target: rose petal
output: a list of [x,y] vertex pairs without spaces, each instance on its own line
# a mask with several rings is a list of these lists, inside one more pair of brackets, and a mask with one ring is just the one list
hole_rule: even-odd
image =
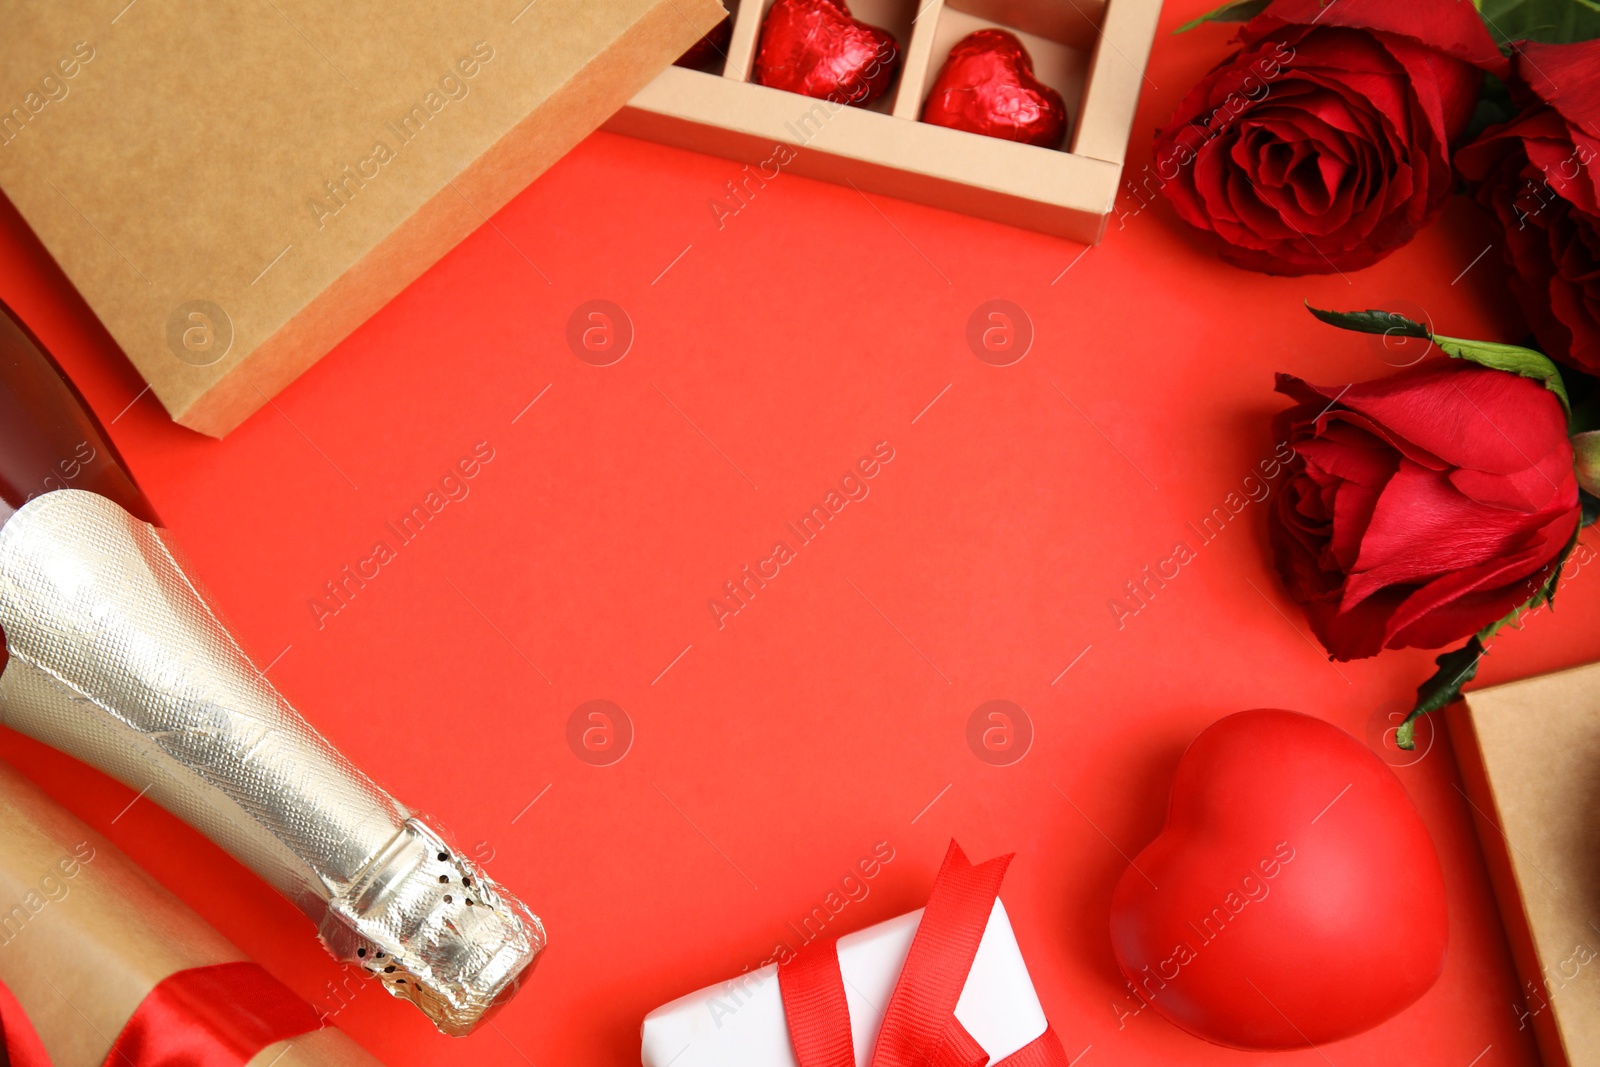
[[1510,74],[1509,62],[1500,54],[1472,3],[1461,0],[1424,4],[1413,0],[1276,0],[1241,30],[1240,39],[1250,41],[1281,30],[1285,26],[1340,26],[1399,34],[1503,78]]
[[1337,491],[1329,550],[1340,569],[1348,574],[1357,564],[1362,543],[1380,498],[1380,491],[1348,481],[1340,484]]
[[1557,398],[1534,380],[1474,365],[1451,362],[1432,367],[1420,367],[1386,378],[1351,386],[1339,403],[1370,418],[1393,438],[1409,441],[1452,465],[1506,474],[1535,464],[1552,451],[1568,448],[1565,418]]
[[[1522,136],[1523,149],[1528,161],[1540,171],[1543,181],[1528,193],[1536,204],[1557,195],[1591,216],[1600,212],[1600,203],[1596,203],[1595,190],[1588,170],[1581,164],[1583,159],[1600,159],[1600,143],[1591,143],[1580,146],[1573,141],[1545,136]],[[1554,112],[1545,112],[1547,119],[1555,119]]]
[[[1431,143],[1442,146],[1461,136],[1472,118],[1481,88],[1482,74],[1478,68],[1457,62],[1431,48],[1404,37],[1382,34],[1376,38],[1404,70],[1429,130]],[[1419,140],[1419,134],[1413,134],[1407,141]]]
[[1492,474],[1459,468],[1450,473],[1450,481],[1463,495],[1485,505],[1532,513],[1552,507],[1568,509],[1577,505],[1577,487],[1573,472],[1573,460],[1570,451],[1557,449],[1544,456],[1536,466],[1508,474]]
[[1403,461],[1383,491],[1363,537],[1359,557],[1348,576],[1341,607],[1346,609],[1385,587],[1429,582],[1449,573],[1505,557],[1523,547],[1530,523],[1530,514],[1478,503],[1457,493],[1447,474]]
[[1600,139],[1600,39],[1567,44],[1548,44],[1528,41],[1520,42],[1516,54],[1516,72],[1519,80],[1558,112],[1572,125],[1584,131],[1591,137]]
[[1392,432],[1374,420],[1348,409],[1335,407],[1318,420],[1319,432],[1327,432],[1335,423],[1343,423],[1363,430],[1382,440],[1410,461],[1433,470],[1447,470],[1451,465],[1430,452]]
[[1404,600],[1407,594],[1404,589],[1383,590],[1348,609],[1342,608],[1332,598],[1313,601],[1305,605],[1306,615],[1313,631],[1334,659],[1346,661],[1374,656],[1383,649],[1386,637],[1385,622]]
[[1558,516],[1534,534],[1522,552],[1448,574],[1411,594],[1390,618],[1386,647],[1439,647],[1465,638],[1528,602],[1548,577],[1549,569],[1569,542],[1580,520],[1576,510]]
[[1400,458],[1395,451],[1374,435],[1347,424],[1336,424],[1322,437],[1297,443],[1296,448],[1307,464],[1327,472],[1341,481],[1352,482],[1372,490],[1381,489],[1395,473]]

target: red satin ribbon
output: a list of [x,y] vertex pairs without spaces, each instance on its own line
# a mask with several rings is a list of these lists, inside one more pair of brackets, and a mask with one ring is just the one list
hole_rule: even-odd
[[12,1067],[51,1067],[48,1056],[20,1005],[7,987],[0,983],[0,1032],[3,1036],[3,1046],[6,1062]]
[[[162,980],[139,1005],[117,1038],[103,1067],[241,1067],[268,1045],[319,1029],[322,1022],[312,1007],[254,962],[236,962],[179,971]],[[51,1067],[50,1060],[27,1018],[10,991],[0,984],[0,1027],[11,1067]]]
[[[953,840],[939,872],[885,1015],[870,1067],[985,1067],[990,1057],[953,1015],[998,894],[998,890],[1011,856],[1003,856],[973,867]],[[850,1024],[835,940],[809,944],[777,970],[792,1045],[800,1067],[855,1067]],[[1069,1067],[1060,1042],[1048,1025],[1043,1034],[993,1067]]]

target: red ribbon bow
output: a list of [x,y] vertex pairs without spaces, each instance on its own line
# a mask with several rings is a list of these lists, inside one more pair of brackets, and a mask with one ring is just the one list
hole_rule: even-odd
[[[322,1023],[314,1009],[256,963],[236,962],[179,971],[160,981],[139,1005],[116,1039],[103,1067],[241,1067],[268,1045],[319,1029]],[[12,1067],[51,1067],[50,1059],[20,1004],[5,986],[0,983],[0,1052]]]
[[[952,840],[885,1014],[870,1067],[985,1067],[990,1057],[953,1015],[1012,855],[1000,856],[975,867]],[[777,970],[791,1041],[800,1067],[855,1067],[850,1021],[835,940],[810,943]],[[993,1067],[1068,1067],[1068,1060],[1058,1039],[1048,1026],[1039,1037]]]

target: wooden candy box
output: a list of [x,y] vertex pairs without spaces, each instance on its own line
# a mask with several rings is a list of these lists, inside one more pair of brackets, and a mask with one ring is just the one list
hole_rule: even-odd
[[[894,33],[903,55],[902,71],[888,92],[866,109],[810,98],[756,84],[752,74],[763,21],[774,0],[729,0],[734,25],[726,56],[699,70],[671,66],[640,91],[605,128],[754,164],[746,180],[761,183],[786,170],[1085,242],[1098,242],[1114,204],[1136,105],[1160,10],[1160,0],[858,0],[850,4],[854,17]],[[953,44],[969,33],[990,26],[1015,32],[1033,57],[1036,75],[1063,95],[1071,126],[1064,149],[1041,148],[919,122],[924,101]]]

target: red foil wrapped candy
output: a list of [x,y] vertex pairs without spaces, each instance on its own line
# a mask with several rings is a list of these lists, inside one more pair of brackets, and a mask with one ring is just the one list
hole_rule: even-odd
[[754,79],[759,84],[817,98],[864,107],[883,95],[890,87],[902,58],[895,38],[890,32],[856,20],[844,0],[776,0],[764,21],[754,68]]
[[976,31],[957,42],[937,75],[921,116],[924,122],[1053,149],[1062,143],[1067,127],[1066,107],[1060,94],[1034,76],[1032,58],[1016,35],[996,28]]

